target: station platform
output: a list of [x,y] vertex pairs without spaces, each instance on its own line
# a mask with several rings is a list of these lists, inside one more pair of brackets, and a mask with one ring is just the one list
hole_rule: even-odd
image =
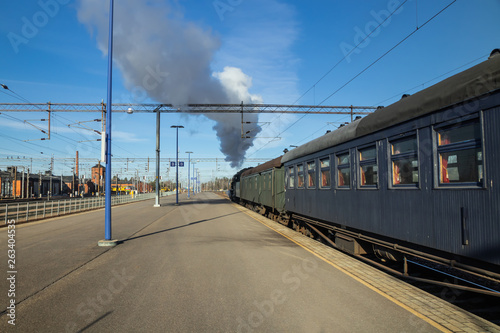
[[[0,279],[0,332],[135,332],[139,331],[158,332],[500,332],[500,327],[460,309],[335,250],[306,237],[212,193],[199,193],[190,199],[183,195],[179,197],[180,205],[176,207],[174,197],[162,198],[160,207],[153,207],[154,199],[112,208],[112,237],[119,240],[119,245],[111,248],[98,247],[97,242],[104,237],[104,209],[16,226],[15,326],[9,324],[7,306],[12,298],[7,296],[10,285],[6,279]],[[0,268],[7,273],[7,227],[0,230]]]

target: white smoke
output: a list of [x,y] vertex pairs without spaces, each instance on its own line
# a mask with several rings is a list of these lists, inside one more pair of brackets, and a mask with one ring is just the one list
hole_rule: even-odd
[[[205,104],[217,104],[262,103],[262,98],[248,93],[252,83],[251,78],[242,72],[240,68],[227,67],[221,72],[213,73],[211,66],[215,52],[220,48],[220,41],[209,29],[205,29],[185,20],[179,12],[174,10],[162,0],[121,0],[116,2],[114,9],[114,34],[113,57],[123,76],[127,89],[132,92],[140,91],[156,101],[181,107],[190,104],[200,103]],[[237,114],[212,114],[205,115],[216,122],[214,128],[220,142],[220,149],[233,168],[241,166],[246,152],[253,144],[253,139],[241,139],[241,116]],[[79,21],[84,23],[92,33],[96,31],[97,44],[101,51],[107,55],[107,49],[109,22],[109,1],[95,0],[80,0],[78,14]],[[258,114],[246,114],[244,120],[252,123],[252,137],[261,131],[257,124]]]

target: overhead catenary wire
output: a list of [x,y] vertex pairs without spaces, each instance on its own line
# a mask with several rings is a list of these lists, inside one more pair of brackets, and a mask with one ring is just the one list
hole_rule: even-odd
[[345,87],[370,68],[404,42],[408,39],[414,34],[426,25],[458,0],[454,0],[425,22],[419,27],[418,27],[400,41],[395,45],[366,67],[340,87],[327,97],[321,101],[318,105],[321,105]]
[[[393,11],[368,34],[359,42],[347,53],[333,66],[324,74],[308,89],[299,97],[291,104],[293,105],[295,104],[313,89],[315,90],[317,85],[324,79],[339,65],[348,57],[375,32],[405,4],[408,1],[406,0],[401,4]],[[284,130],[284,131],[277,135],[279,137],[283,133],[293,126],[299,121],[308,115],[306,114],[301,117],[295,122]],[[265,147],[270,143],[275,140],[270,140],[263,146],[254,152],[252,155]],[[274,121],[280,118],[283,115],[281,114],[272,121]],[[315,101],[316,97],[314,94],[314,104],[316,105]]]
[[[294,105],[308,93],[312,90],[316,91],[315,90],[316,86],[324,79],[339,65],[353,53],[361,45],[374,33],[389,19],[394,15],[394,13],[398,11],[408,0],[406,0],[402,3],[393,11],[370,32],[348,52],[333,66],[327,71],[309,88],[299,97],[291,104]],[[320,103],[316,105],[321,105]],[[314,99],[316,98],[314,95]],[[282,115],[278,116],[279,117]]]
[[[383,20],[369,33],[348,52],[333,66],[327,71],[309,88],[291,104],[294,105],[312,90],[314,91],[314,105],[316,105],[316,86],[324,79],[340,64],[347,58],[362,44],[374,33],[389,19],[409,0],[405,0]],[[302,119],[308,115],[306,113],[284,131],[275,136],[278,137],[292,126]],[[252,153],[252,155],[265,147],[270,143],[276,140],[270,140],[263,146]],[[277,121],[283,114],[281,114],[274,118],[271,122]]]
[[[66,127],[67,126],[73,130],[76,133],[86,140],[89,140],[89,138],[79,131],[75,130],[77,129],[72,128],[67,124],[66,124],[61,121],[56,119],[56,121],[65,126]],[[122,150],[130,155],[137,156],[137,155],[120,146],[113,142],[112,144],[118,148]],[[58,115],[58,117],[63,119],[71,123],[73,121],[61,115]],[[84,145],[89,146],[90,145],[74,140],[72,140],[80,144],[84,144]],[[90,146],[95,150],[100,150],[100,147]],[[95,142],[100,142],[100,138],[95,140],[97,141]],[[116,155],[116,157],[120,157],[120,155]]]
[[[0,89],[0,93],[1,92],[13,98],[17,98],[16,96],[8,91],[3,91],[5,90]],[[3,83],[1,86],[4,87]]]
[[[32,104],[29,100],[19,94],[11,89],[6,85],[4,84],[0,84],[1,87],[5,90],[9,91],[11,94],[10,96],[14,98],[18,99],[26,103],[31,104]],[[5,93],[3,90],[0,90],[1,91],[2,91]],[[47,111],[45,110],[40,110],[43,111]]]
[[[400,92],[388,98],[371,105],[382,105],[388,101],[401,96],[406,93],[408,93],[418,88],[419,87],[424,86],[436,80],[449,75],[449,74],[457,71],[464,67],[468,66],[488,56],[491,53],[486,53],[481,56],[474,59],[460,66],[448,71],[433,78],[417,85],[413,87]],[[323,127],[309,136],[296,143],[297,144],[303,141],[317,133],[321,131],[324,127]],[[346,120],[349,118],[344,116],[338,120]]]
[[448,71],[433,78],[417,85],[413,87],[400,92],[384,100],[374,104],[372,105],[382,105],[386,102],[394,98],[400,97],[404,94],[410,92],[419,87],[424,86],[436,80],[449,75],[451,73],[455,72],[460,69],[487,57],[490,53],[487,53],[464,64],[460,66]]
[[[57,139],[64,141],[64,142],[73,146],[76,148],[76,146],[75,144],[70,142],[71,141],[78,143],[78,141],[58,133],[53,133]],[[0,114],[0,116],[2,116],[7,117],[22,123],[25,124],[25,121],[7,114]],[[88,145],[86,146],[89,147],[93,149],[97,149],[98,148]],[[19,140],[19,141],[27,143],[30,143],[28,142],[23,140]],[[47,148],[47,147],[40,146],[40,147]],[[64,154],[66,154],[66,152],[61,152]]]
[[[26,143],[21,140],[7,135],[2,133],[0,133],[0,136],[6,138],[6,139],[11,141],[17,143],[18,141],[22,143]],[[39,153],[40,155],[41,151],[30,147],[26,147],[24,148],[30,149]],[[25,154],[25,153],[18,150],[16,152],[19,154]],[[29,143],[35,145],[37,144],[31,143]],[[39,146],[43,148],[45,147]]]
[[[332,93],[322,100],[317,106],[321,106],[323,104],[329,99],[340,91],[361,75],[374,65],[407,40],[417,32],[438,16],[456,2],[458,0],[454,0],[451,2],[430,18],[426,21],[420,26],[418,26],[410,33],[388,50],[372,62],[362,70],[337,89]],[[306,113],[290,125],[284,130],[277,135],[280,136],[304,118],[308,114]],[[253,155],[267,146],[272,141],[268,141],[268,142],[255,151],[249,156]]]
[[[426,85],[436,80],[447,76],[451,73],[455,72],[464,67],[468,67],[471,64],[475,63],[480,60],[484,59],[484,58],[489,56],[490,53],[486,53],[481,56],[474,59],[460,66],[446,72],[435,77],[431,79],[421,83],[413,87],[400,92],[390,97],[376,103],[372,103],[372,105],[384,105],[386,102],[391,100],[395,98],[400,98],[403,94],[408,93],[418,88]],[[339,120],[346,120],[349,118],[345,116],[340,116]]]
[[[11,89],[5,84],[0,84],[3,89],[0,89],[3,92],[12,97],[20,100],[39,109],[42,112],[46,112],[48,111],[41,108],[16,92]],[[137,156],[126,149],[120,146],[115,143],[111,143],[116,147],[131,155]],[[73,131],[81,136],[86,140],[88,140],[88,137],[85,137],[82,133],[77,131],[73,128],[70,127]],[[57,133],[53,133],[55,134],[78,143],[82,143],[77,141]],[[100,147],[91,146],[87,144],[84,144],[85,146],[90,147],[95,150],[99,150],[100,152]],[[71,123],[71,120],[60,115],[58,117],[62,118]],[[69,126],[67,125],[57,119],[53,119],[56,121],[65,126]],[[4,92],[4,89],[11,93],[11,94]],[[101,140],[100,139],[96,139],[96,142]],[[27,123],[37,128],[37,127],[29,123]],[[23,123],[25,121],[19,120]],[[76,145],[72,144],[76,147],[77,149]],[[41,131],[44,133],[46,132]]]
[[[81,144],[91,149],[100,151],[100,148],[87,144],[83,144],[78,142],[78,141],[61,134],[54,132],[55,138],[59,139],[66,143],[72,145],[77,150],[77,144]],[[6,90],[12,92],[11,97],[18,99],[31,105],[36,105],[30,101],[26,98],[17,93],[4,84],[0,84],[3,89],[1,91]],[[27,123],[41,131],[46,134],[47,132],[30,123],[9,115],[1,114],[2,115],[26,124]],[[57,122],[65,126],[68,126],[58,119],[53,119]],[[72,128],[73,131],[78,134],[83,136],[84,135]],[[38,107],[37,107],[42,112],[48,112]],[[69,121],[67,118],[61,117],[65,119]],[[76,142],[72,144],[70,141]],[[61,153],[66,154],[65,151]],[[48,147],[43,147],[46,149]],[[86,137],[83,138],[87,139]],[[22,140],[19,141],[23,142]],[[50,149],[53,150],[55,149]]]

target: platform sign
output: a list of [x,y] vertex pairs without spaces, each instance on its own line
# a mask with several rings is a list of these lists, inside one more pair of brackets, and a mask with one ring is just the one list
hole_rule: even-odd
[[173,167],[177,166],[176,165],[176,162],[170,162],[170,166]]
[[184,162],[182,161],[179,162],[179,167],[184,167]]

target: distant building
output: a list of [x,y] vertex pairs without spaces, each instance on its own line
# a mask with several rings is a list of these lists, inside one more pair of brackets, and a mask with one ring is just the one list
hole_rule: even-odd
[[0,171],[0,197],[5,198],[30,198],[34,197],[47,196],[50,190],[51,195],[60,195],[68,192],[68,187],[61,176],[54,176],[48,170],[44,173],[37,173],[33,174],[26,172],[18,172],[20,168],[12,167],[8,167],[6,171]]
[[[105,167],[98,164],[91,168],[91,179],[79,179],[76,174],[68,176],[54,175],[49,171],[34,173],[30,173],[28,168],[24,171],[22,167],[8,167],[6,171],[0,170],[0,198],[34,198],[45,197],[50,193],[51,196],[65,195],[76,196],[82,195],[87,196],[101,195],[105,192],[104,188],[105,180]],[[153,186],[140,180],[136,180],[122,181],[111,180],[111,194],[124,194],[133,191],[140,193],[153,192]]]
[[96,188],[96,192],[103,193],[104,191],[103,184],[104,186],[105,176],[105,167],[99,164],[97,164],[91,168],[91,182],[95,184]]

